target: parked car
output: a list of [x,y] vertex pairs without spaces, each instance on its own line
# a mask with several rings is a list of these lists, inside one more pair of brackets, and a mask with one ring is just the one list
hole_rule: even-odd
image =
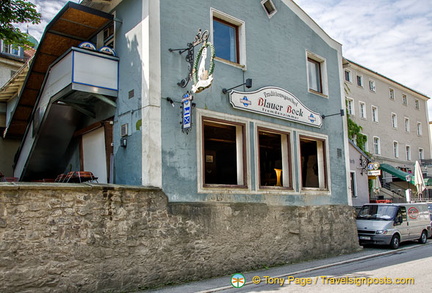
[[407,204],[409,203],[391,204],[372,203],[363,205],[356,218],[359,241],[361,245],[367,244],[384,245],[389,245],[392,249],[397,249],[401,242],[416,240],[421,244],[425,244],[431,233],[431,223],[430,214],[427,204],[423,203]]
[[[432,228],[432,203],[427,203],[430,216],[431,230]],[[429,238],[432,238],[432,233],[430,233]]]

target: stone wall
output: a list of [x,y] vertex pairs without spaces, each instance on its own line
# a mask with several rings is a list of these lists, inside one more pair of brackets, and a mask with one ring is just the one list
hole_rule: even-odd
[[299,207],[236,203],[169,203],[164,193],[157,189],[113,185],[0,183],[0,292],[119,292],[130,291],[167,284],[235,273],[261,267],[350,252],[359,249],[352,207],[343,206],[317,206]]

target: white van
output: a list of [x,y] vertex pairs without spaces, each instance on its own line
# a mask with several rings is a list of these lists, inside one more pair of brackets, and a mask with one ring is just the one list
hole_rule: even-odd
[[427,204],[417,203],[410,204],[406,203],[394,204],[389,204],[372,203],[363,205],[358,213],[356,219],[358,234],[360,245],[368,244],[389,245],[394,249],[398,248],[401,242],[414,240],[418,240],[419,243],[425,244],[431,232],[431,223],[429,217],[429,213]]

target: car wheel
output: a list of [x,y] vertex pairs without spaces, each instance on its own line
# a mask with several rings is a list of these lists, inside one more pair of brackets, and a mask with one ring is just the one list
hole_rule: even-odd
[[391,240],[390,245],[390,246],[392,249],[396,249],[399,248],[400,243],[400,239],[398,235],[394,235]]
[[426,231],[422,231],[422,233],[419,239],[418,240],[419,243],[421,244],[425,244],[427,241],[427,236]]

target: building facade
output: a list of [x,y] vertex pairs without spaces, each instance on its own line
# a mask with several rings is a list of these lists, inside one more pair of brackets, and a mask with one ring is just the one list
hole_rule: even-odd
[[380,74],[349,60],[344,61],[344,78],[348,88],[346,98],[347,111],[351,119],[362,128],[362,132],[367,138],[364,148],[371,156],[374,161],[381,163],[382,167],[382,184],[393,193],[404,195],[406,190],[412,188],[410,184],[414,170],[415,161],[421,161],[430,158],[429,122],[427,105],[428,97]]
[[[23,47],[7,44],[4,40],[0,40],[0,135],[0,155],[0,172],[4,174],[7,177],[13,177],[13,158],[18,148],[20,141],[15,139],[4,140],[2,135],[10,118],[11,109],[13,109],[26,74],[28,66],[27,61],[33,56],[35,49],[29,47],[25,49]],[[34,42],[36,48],[37,44],[38,43]]]
[[[15,162],[14,175],[24,181],[51,179],[73,171],[91,171],[101,183],[110,183],[161,187],[171,201],[207,201],[262,202],[284,205],[316,205],[349,204],[348,143],[346,136],[346,119],[339,110],[344,108],[342,57],[341,45],[332,39],[292,1],[251,1],[247,6],[233,1],[173,1],[132,1],[84,1],[79,5],[69,2],[46,28],[13,116],[6,130],[6,137],[22,137],[23,142]],[[24,111],[28,105],[32,105],[32,112]],[[28,121],[23,128],[21,121]]]

